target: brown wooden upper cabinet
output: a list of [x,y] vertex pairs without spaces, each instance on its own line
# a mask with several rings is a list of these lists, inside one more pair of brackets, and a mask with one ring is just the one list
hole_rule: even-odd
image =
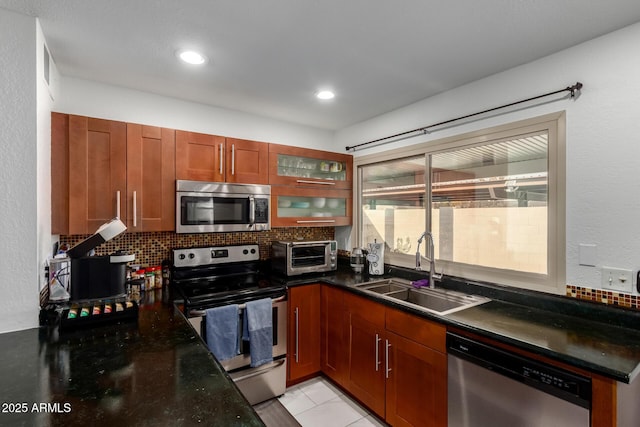
[[126,223],[129,231],[171,231],[175,229],[175,131],[171,129],[133,124],[127,124],[127,198]]
[[176,173],[177,179],[202,181],[268,184],[268,143],[224,137],[185,131],[176,131]]
[[269,144],[269,182],[272,186],[272,204],[271,209],[272,227],[289,227],[293,226],[304,227],[350,225],[352,221],[352,200],[353,160],[352,155],[274,144]]
[[[67,232],[64,234],[92,234],[103,224],[115,217],[121,217],[126,211],[126,124],[122,122],[68,115],[68,188],[51,187],[54,192],[68,192],[68,230],[58,230],[54,226],[55,232]],[[60,139],[56,136],[51,139]]]
[[226,182],[263,184],[269,184],[268,165],[269,143],[231,138],[226,138],[227,167]]
[[169,231],[175,229],[175,201],[174,130],[127,124],[122,122],[56,113],[52,113],[52,211],[52,234],[92,234],[101,225],[115,217],[122,218],[130,231]]
[[225,137],[178,130],[176,132],[176,179],[218,182],[223,182],[225,179],[225,166],[224,162],[225,154]]

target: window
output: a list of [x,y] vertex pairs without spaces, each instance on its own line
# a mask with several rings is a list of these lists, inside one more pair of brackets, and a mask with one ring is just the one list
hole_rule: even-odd
[[407,258],[415,259],[417,240],[425,229],[426,223],[426,199],[425,184],[426,158],[424,154],[420,156],[363,166],[361,170],[362,232],[364,246],[375,241],[385,242],[385,262],[398,265],[406,264]]
[[430,230],[434,236],[437,273],[472,279],[561,293],[564,293],[564,144],[558,133],[564,129],[564,114],[556,114],[470,134],[370,156],[356,157],[360,212],[356,219],[358,244],[364,247],[375,240],[385,242],[385,263],[414,268],[417,240],[424,230]]

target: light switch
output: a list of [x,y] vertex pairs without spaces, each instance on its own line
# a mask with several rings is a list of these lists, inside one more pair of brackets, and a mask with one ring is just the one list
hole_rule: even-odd
[[633,289],[633,271],[631,270],[607,267],[602,267],[602,285],[603,289],[609,289],[621,292],[632,293]]
[[594,244],[579,244],[579,264],[586,266],[596,266],[597,254],[597,246]]

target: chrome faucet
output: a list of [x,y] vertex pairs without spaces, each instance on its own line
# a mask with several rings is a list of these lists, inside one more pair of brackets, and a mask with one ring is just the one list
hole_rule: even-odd
[[429,270],[429,285],[431,288],[435,288],[435,284],[434,279],[441,279],[443,273],[437,274],[435,270],[435,256],[433,236],[431,232],[425,231],[418,239],[417,243],[416,260],[416,264],[415,266],[416,270],[421,270],[421,261],[422,257],[420,251],[420,245],[425,238],[427,239],[426,245],[427,245],[426,255],[425,259],[429,261],[430,265]]

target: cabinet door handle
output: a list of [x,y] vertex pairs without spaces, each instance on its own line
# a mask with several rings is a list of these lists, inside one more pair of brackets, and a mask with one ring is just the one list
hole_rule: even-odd
[[134,228],[137,227],[137,192],[135,191],[133,191],[133,226]]
[[327,185],[336,185],[336,183],[334,182],[327,182],[319,181],[305,180],[299,179],[298,178],[297,183],[304,184]]
[[298,363],[299,361],[299,309],[297,306],[294,311],[295,315],[295,362]]
[[387,338],[385,341],[386,344],[385,349],[385,378],[389,379],[389,373],[391,369],[389,366],[389,350],[391,346]]
[[219,146],[220,156],[219,154],[220,159],[219,164],[219,169],[221,176],[223,173],[223,169],[224,151],[223,146],[221,143]]
[[300,224],[311,223],[334,223],[337,221],[333,220],[297,220],[296,222]]
[[116,218],[120,219],[120,210],[121,206],[120,201],[120,191],[116,191]]
[[231,163],[232,171],[232,175],[235,175],[235,144],[232,144],[232,156]]
[[376,332],[375,339],[375,369],[377,373],[379,370],[379,365],[381,364],[379,356],[379,344],[381,340],[381,339],[377,333]]

